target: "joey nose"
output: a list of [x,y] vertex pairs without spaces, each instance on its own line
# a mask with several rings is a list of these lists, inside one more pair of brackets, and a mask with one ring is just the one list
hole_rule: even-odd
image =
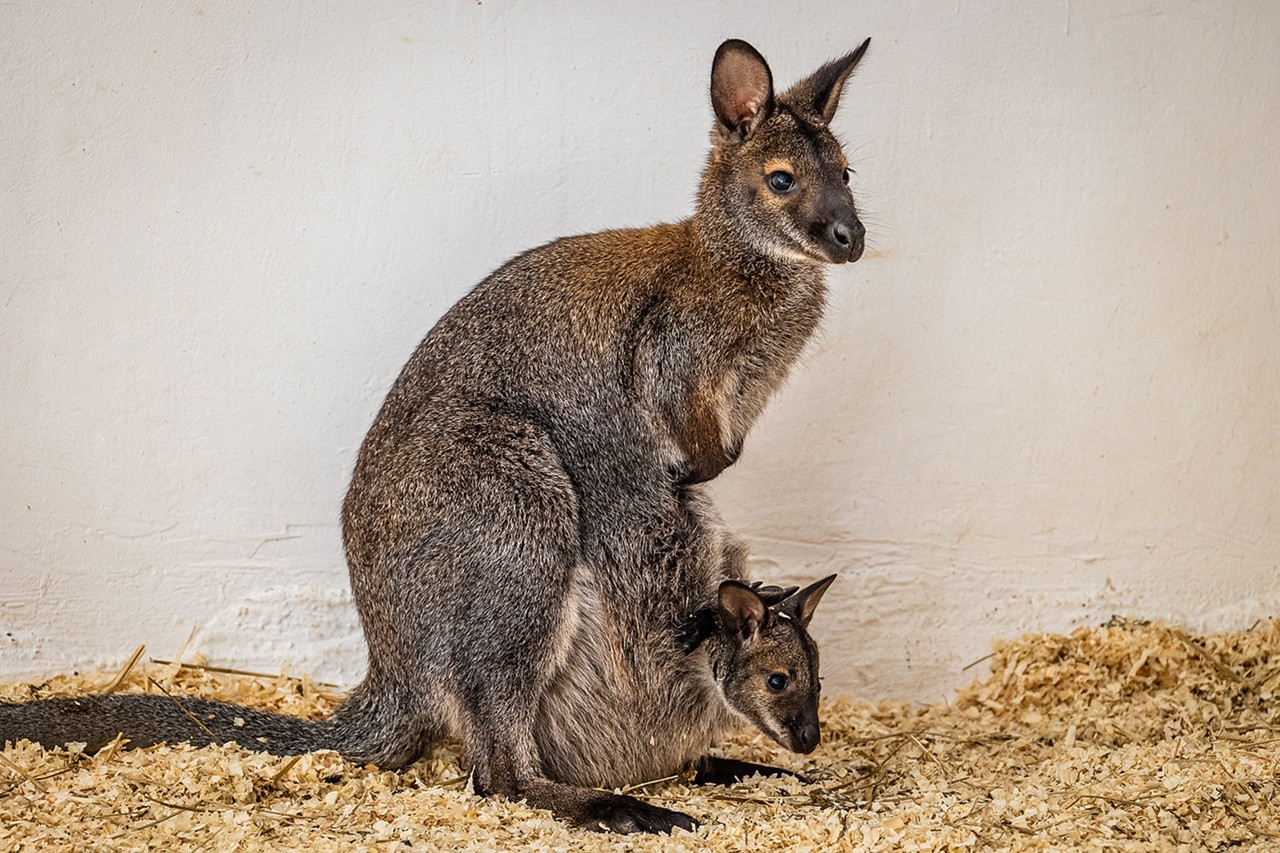
[[818,744],[822,738],[822,734],[819,733],[817,722],[807,722],[796,730],[796,745],[800,748],[795,751],[806,755],[818,748]]
[[794,743],[794,751],[803,754],[809,754],[817,747],[821,738],[819,724],[815,714],[815,718],[801,721],[793,728],[792,732]]

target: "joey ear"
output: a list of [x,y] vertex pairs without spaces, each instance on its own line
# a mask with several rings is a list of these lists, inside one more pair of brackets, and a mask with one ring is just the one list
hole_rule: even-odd
[[832,119],[837,109],[844,84],[868,48],[870,40],[868,37],[855,51],[825,64],[809,77],[793,86],[786,94],[788,102],[811,110],[821,116],[828,124]]
[[767,615],[767,608],[760,596],[749,587],[736,581],[723,581],[719,588],[718,609],[722,626],[740,645],[753,639],[764,625]]
[[838,575],[833,574],[801,590],[782,604],[782,610],[786,613],[803,627],[807,627],[819,602],[827,589]]
[[710,90],[712,103],[718,122],[717,129],[721,137],[730,142],[742,142],[749,138],[762,121],[773,111],[773,85],[771,72],[763,56],[744,40],[730,39],[720,45],[713,61]]

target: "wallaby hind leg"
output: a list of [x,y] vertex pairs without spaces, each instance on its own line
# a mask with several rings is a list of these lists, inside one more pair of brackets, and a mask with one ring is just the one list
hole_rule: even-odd
[[[691,829],[697,824],[688,816],[625,796],[551,781],[545,777],[533,729],[541,697],[554,673],[557,640],[574,619],[570,603],[547,596],[547,585],[534,583],[504,592],[500,610],[513,620],[508,629],[476,637],[478,655],[466,665],[458,665],[463,740],[477,793],[525,800],[531,807],[548,809],[561,818],[590,829],[620,832],[668,832],[675,827]],[[549,611],[552,607],[559,611],[555,620],[541,621],[531,617]]]
[[475,790],[482,795],[501,795],[511,799],[522,799],[530,806],[549,810],[558,817],[587,829],[623,833],[645,832],[666,833],[677,827],[692,831],[698,823],[688,815],[646,803],[633,797],[551,781],[540,774],[531,729],[512,738],[511,721],[502,726],[508,736],[495,738],[489,735],[500,727],[477,727],[474,736],[466,737],[466,747],[471,758]]
[[[431,438],[432,457],[423,459],[420,445],[400,447],[386,457],[367,457],[348,497],[346,522],[353,581],[369,641],[371,671],[382,672],[368,698],[382,700],[377,686],[404,685],[425,716],[462,737],[477,793],[521,799],[585,826],[631,832],[694,826],[690,818],[634,799],[553,782],[546,777],[533,732],[542,697],[571,652],[580,614],[573,575],[583,567],[579,492],[562,467],[555,447],[541,429],[517,416],[465,408],[452,411]],[[397,757],[409,754],[401,737],[374,737],[378,751]],[[381,706],[376,713],[353,717],[388,720]]]
[[386,438],[366,443],[344,507],[344,534],[354,594],[368,642],[369,675],[337,713],[350,752],[382,766],[395,767],[413,760],[430,739],[503,722],[490,714],[493,704],[530,706],[553,663],[568,590],[579,550],[577,496],[548,436],[536,426],[512,415],[458,403],[435,413],[432,440],[398,443]]
[[481,673],[473,670],[460,703],[465,715],[462,734],[477,793],[525,800],[531,807],[547,809],[557,816],[589,829],[622,832],[668,832],[676,826],[691,830],[697,824],[687,815],[648,804],[630,797],[554,782],[545,777],[533,731],[541,695],[550,677],[551,637],[534,638],[514,630],[502,633],[508,648],[493,648]]
[[[572,588],[574,571],[582,571],[562,541],[558,548],[551,530],[527,530],[519,541],[494,539],[501,547],[489,552],[514,562],[503,572],[482,565],[474,553],[455,575],[459,590],[484,613],[490,629],[473,634],[463,648],[454,648],[452,691],[461,722],[460,730],[477,793],[525,800],[529,805],[550,810],[559,817],[588,828],[627,832],[667,832],[678,826],[691,830],[696,823],[688,816],[620,795],[560,783],[547,779],[534,732],[543,697],[563,662],[580,615],[575,596],[566,592]],[[511,578],[499,585],[495,578]]]

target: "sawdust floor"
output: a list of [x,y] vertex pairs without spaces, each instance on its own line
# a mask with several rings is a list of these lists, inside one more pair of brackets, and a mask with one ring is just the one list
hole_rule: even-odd
[[[835,701],[824,704],[824,744],[810,757],[788,755],[748,733],[724,747],[724,754],[803,770],[813,781],[755,779],[730,787],[694,787],[678,779],[657,781],[634,792],[654,802],[690,813],[703,823],[695,834],[620,838],[574,829],[520,803],[483,800],[468,793],[455,750],[444,746],[403,773],[354,766],[327,752],[285,760],[233,748],[160,747],[137,752],[108,747],[95,756],[40,749],[24,742],[0,753],[0,850],[114,850],[633,850],[1190,849],[1280,849],[1280,716],[1273,697],[1280,688],[1280,621],[1264,621],[1243,632],[1192,636],[1173,626],[1114,621],[1106,626],[997,644],[989,677],[960,692],[951,703],[922,706]],[[118,688],[224,698],[292,713],[323,714],[338,699],[304,678],[245,678],[175,664],[139,663]],[[105,688],[112,673],[0,686],[0,698],[12,700]]]

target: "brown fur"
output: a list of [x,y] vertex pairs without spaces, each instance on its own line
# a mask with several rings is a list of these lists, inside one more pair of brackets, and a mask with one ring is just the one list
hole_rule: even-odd
[[[823,264],[857,260],[864,244],[839,145],[828,128],[843,86],[867,44],[778,95],[764,59],[747,43],[731,39],[716,52],[710,87],[717,122],[693,217],[678,223],[565,238],[522,254],[495,271],[443,316],[407,362],[364,441],[343,508],[343,530],[352,588],[369,649],[368,673],[330,722],[311,724],[256,713],[234,737],[257,736],[274,752],[331,747],[357,761],[397,768],[415,760],[429,741],[449,734],[463,739],[477,791],[522,798],[582,824],[630,832],[692,825],[686,815],[573,785],[637,782],[673,771],[705,751],[733,711],[789,746],[810,745],[818,721],[778,716],[779,702],[762,700],[743,659],[723,650],[746,646],[751,631],[685,655],[675,642],[675,626],[743,573],[741,548],[728,538],[699,486],[735,460],[753,422],[784,379],[820,320],[824,301]],[[48,744],[124,732],[136,742],[203,735],[159,708],[118,701],[145,697],[88,697],[76,706],[34,712],[0,708],[0,738],[35,737]],[[784,645],[816,664],[816,650],[801,630]],[[32,734],[32,713],[49,725]],[[231,711],[200,706],[219,720]]]

